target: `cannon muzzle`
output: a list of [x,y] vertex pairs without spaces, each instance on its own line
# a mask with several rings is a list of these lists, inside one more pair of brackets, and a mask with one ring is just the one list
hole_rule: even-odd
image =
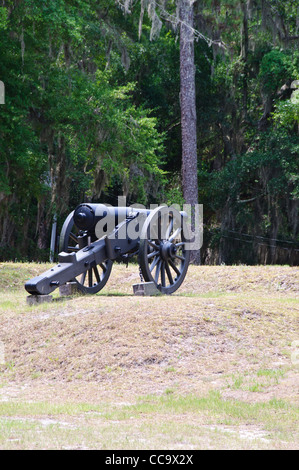
[[74,222],[77,227],[81,230],[88,230],[92,229],[95,225],[95,215],[94,211],[91,206],[85,205],[81,205],[75,210],[74,217]]
[[127,207],[113,207],[103,204],[84,204],[79,205],[74,212],[74,223],[78,229],[86,231],[94,231],[97,223],[106,217],[110,224],[108,225],[117,226],[122,222],[129,216],[136,216],[137,214],[144,213],[148,215],[150,211],[146,209],[133,208]]

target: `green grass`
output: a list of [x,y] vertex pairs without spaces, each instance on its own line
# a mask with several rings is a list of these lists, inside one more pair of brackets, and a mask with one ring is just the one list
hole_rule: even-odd
[[281,369],[260,369],[256,373],[258,377],[264,376],[265,377],[274,378],[278,383],[278,378],[281,377],[283,377],[285,375],[285,371]]
[[255,392],[259,392],[263,391],[268,388],[273,386],[279,384],[280,380],[286,375],[287,370],[282,368],[278,369],[259,369],[256,371],[252,371],[241,374],[234,374],[228,379],[228,383],[227,387],[233,390],[241,390]]
[[[122,449],[137,448],[159,449],[162,445],[166,448],[201,448],[211,441],[217,442],[221,445],[243,449],[250,447],[263,448],[279,447],[281,439],[286,443],[293,441],[299,414],[299,408],[282,400],[271,400],[266,402],[251,404],[240,401],[222,399],[220,392],[213,392],[201,397],[194,395],[178,396],[173,393],[166,393],[161,396],[148,395],[141,397],[133,404],[115,405],[108,403],[97,405],[85,403],[76,403],[54,404],[46,402],[20,403],[0,403],[0,448],[52,448],[56,449],[71,448],[101,448],[106,449],[117,448]],[[253,443],[241,438],[240,428],[245,425],[253,437]],[[260,439],[259,434],[255,437],[255,429],[267,439]]]
[[217,298],[229,295],[231,295],[230,293],[222,291],[208,291],[210,292],[202,293],[191,292],[189,293],[177,293],[176,295],[179,297],[189,297],[208,298]]

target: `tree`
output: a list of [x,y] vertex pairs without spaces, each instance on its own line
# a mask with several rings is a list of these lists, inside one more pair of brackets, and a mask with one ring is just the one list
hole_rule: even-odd
[[[119,0],[120,9],[115,7],[115,0],[50,0],[46,2],[35,0],[5,0],[0,8],[0,78],[5,84],[5,105],[0,106],[0,255],[14,259],[25,255],[31,259],[41,258],[37,247],[48,247],[49,224],[54,213],[58,215],[58,226],[76,203],[89,200],[113,203],[118,193],[126,194],[129,202],[197,203],[197,172],[199,177],[198,199],[204,206],[204,226],[217,235],[206,251],[206,232],[200,261],[207,262],[288,262],[289,250],[268,250],[256,242],[248,251],[249,240],[237,251],[230,231],[277,239],[298,239],[298,101],[294,85],[299,79],[299,55],[298,51],[299,11],[294,0],[204,0],[195,2],[184,0]],[[167,172],[166,181],[161,179],[162,169]]]
[[[141,26],[143,19],[145,7],[148,6],[148,13],[152,23],[150,37],[153,39],[160,34],[162,23],[157,13],[168,22],[176,28],[179,24],[180,38],[180,99],[181,117],[180,121],[181,127],[181,142],[182,146],[181,167],[183,196],[186,203],[191,206],[191,228],[194,233],[195,229],[195,207],[198,203],[197,159],[196,106],[195,74],[194,53],[194,27],[193,23],[194,11],[193,5],[196,0],[176,0],[176,15],[172,14],[174,5],[171,1],[167,12],[165,9],[165,2],[157,2],[154,0],[141,0],[141,11],[139,23],[139,36],[141,33]],[[193,251],[191,258],[194,263],[200,264],[200,255],[199,251]],[[129,1],[122,5],[126,13],[128,12],[131,2]]]
[[[183,195],[186,203],[191,205],[192,209],[191,216],[191,226],[193,233],[195,230],[195,207],[198,203],[197,150],[197,135],[196,102],[195,79],[194,48],[194,41],[193,18],[194,14],[193,7],[194,0],[178,0],[179,9],[180,31],[180,94],[181,116],[182,150],[182,179]],[[195,264],[200,264],[200,252],[194,251],[192,254],[192,259]]]
[[[248,263],[290,262],[296,251],[291,252],[287,247],[296,247],[295,241],[298,237],[298,190],[296,173],[298,166],[298,125],[295,118],[298,114],[298,105],[290,100],[292,82],[298,79],[298,12],[296,2],[277,0],[229,0],[225,2],[206,0],[200,3],[206,7],[196,12],[196,21],[204,25],[204,17],[211,30],[218,25],[223,40],[227,46],[225,53],[213,56],[211,80],[213,85],[209,97],[210,120],[208,128],[209,135],[205,141],[200,128],[198,143],[201,160],[199,164],[199,197],[205,208],[205,245],[202,251],[202,262],[229,263],[243,262]],[[277,240],[290,240],[284,249],[277,247]],[[243,233],[244,241],[236,241],[237,233]],[[267,238],[265,243],[260,243],[263,236]],[[278,126],[279,121],[289,128]],[[251,242],[255,235],[257,241]],[[212,32],[203,30],[207,35]]]
[[[121,86],[117,80],[117,69],[123,67],[122,54],[122,15],[116,11],[113,0],[103,2],[82,0],[72,1],[50,0],[46,3],[35,0],[8,0],[0,8],[0,78],[6,85],[6,102],[0,110],[0,257],[19,258],[26,253],[31,259],[48,256],[49,234],[53,215],[57,214],[60,223],[75,205],[83,201],[91,200],[98,201],[104,189],[111,188],[117,179],[121,191],[132,198],[146,204],[151,192],[153,179],[155,187],[162,182],[161,161],[163,157],[163,137],[156,128],[156,119],[151,116],[149,106],[146,110],[133,102],[134,84],[128,82]],[[109,58],[111,36],[117,36],[117,48]],[[48,251],[41,253],[37,248]]]

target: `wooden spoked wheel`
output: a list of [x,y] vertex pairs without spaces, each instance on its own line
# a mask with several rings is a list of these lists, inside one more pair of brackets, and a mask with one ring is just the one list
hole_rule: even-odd
[[146,219],[141,232],[140,238],[139,259],[139,263],[143,277],[146,282],[154,282],[159,290],[163,293],[170,294],[176,291],[182,283],[187,273],[190,257],[190,252],[187,248],[187,243],[189,239],[189,234],[187,226],[181,214],[175,209],[162,206],[155,209]]
[[[85,294],[94,294],[100,291],[106,284],[109,278],[113,263],[114,262],[109,259],[98,265],[94,266],[87,270],[79,276],[72,280],[72,282],[76,282],[79,290]],[[59,243],[59,251],[68,253],[75,252],[82,248],[89,245],[94,240],[87,236],[84,238],[85,242],[82,246],[79,247],[79,231],[74,224],[74,217],[73,219],[74,212],[69,214],[64,223],[61,231]]]

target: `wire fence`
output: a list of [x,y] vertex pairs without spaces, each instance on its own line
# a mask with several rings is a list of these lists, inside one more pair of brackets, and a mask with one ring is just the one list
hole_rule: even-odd
[[[292,250],[299,253],[299,241],[293,240],[285,240],[273,238],[266,237],[258,235],[247,234],[245,233],[232,230],[224,230],[218,229],[220,233],[221,237],[239,241],[253,244],[257,240],[256,244],[259,245],[267,246],[271,248],[277,248],[277,247],[288,250]],[[232,237],[228,235],[229,233],[237,235]],[[249,239],[242,238],[238,238],[238,236],[245,237]],[[267,243],[267,241],[274,242],[274,244]],[[288,244],[288,246],[283,246],[283,244]]]
[[[206,234],[211,237],[206,245],[213,249],[210,243],[212,237],[216,235],[219,241],[219,245],[218,249],[224,253],[229,257],[235,259],[232,261],[242,261],[244,258],[244,250],[242,251],[242,246],[248,246],[249,252],[253,255],[250,257],[258,259],[262,258],[264,262],[271,258],[271,263],[276,262],[279,264],[286,263],[293,265],[299,265],[299,240],[292,239],[274,238],[260,235],[250,234],[234,230],[215,228],[213,229],[205,229]],[[229,243],[224,249],[223,244],[220,249],[220,241],[225,240]],[[260,246],[263,251],[258,250]],[[229,253],[229,248],[231,252]]]

